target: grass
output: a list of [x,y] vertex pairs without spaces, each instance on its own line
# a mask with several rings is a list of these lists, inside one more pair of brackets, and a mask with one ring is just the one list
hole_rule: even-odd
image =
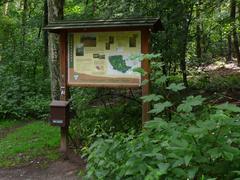
[[[59,128],[52,127],[48,124],[44,122],[33,122],[15,130],[14,132],[10,133],[5,137],[0,140],[0,167],[13,167],[30,164],[35,161],[43,162],[43,164],[49,161],[57,159],[59,155],[57,148],[59,145],[60,139],[59,132]],[[9,122],[1,122],[0,127],[10,127],[15,123]]]
[[23,122],[15,120],[0,120],[0,131],[6,129],[10,128],[23,124]]

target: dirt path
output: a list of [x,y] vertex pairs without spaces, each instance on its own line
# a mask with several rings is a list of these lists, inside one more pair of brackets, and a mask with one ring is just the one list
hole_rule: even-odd
[[[69,154],[69,160],[66,160],[60,159],[53,162],[49,162],[49,163],[44,165],[44,167],[41,167],[42,162],[41,164],[42,159],[43,158],[39,157],[31,162],[31,164],[21,167],[17,167],[9,168],[6,169],[0,168],[0,180],[77,180],[82,178],[77,174],[79,173],[81,169],[84,170],[86,165],[85,161],[79,156],[75,154],[72,150],[69,150],[68,156]],[[23,127],[25,124],[5,129],[1,131],[0,136],[0,140],[17,129]]]
[[27,167],[8,169],[0,169],[0,180],[76,180],[81,179],[77,174],[81,168],[81,164],[72,162],[70,161],[59,160],[50,164],[48,168],[46,169],[35,167]]

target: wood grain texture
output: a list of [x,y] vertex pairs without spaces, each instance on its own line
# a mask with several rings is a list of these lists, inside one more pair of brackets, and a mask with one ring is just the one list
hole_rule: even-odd
[[[69,99],[69,88],[67,84],[68,75],[67,71],[68,66],[67,65],[67,33],[63,31],[62,31],[60,35],[60,86],[61,92],[60,99],[63,101],[68,101]],[[64,153],[65,154],[65,158],[67,158],[68,144],[68,138],[69,128],[69,124],[65,124],[67,125],[63,127],[61,127],[61,144],[60,151]]]
[[[142,63],[142,67],[147,74],[146,75],[142,77],[142,81],[146,80],[149,82],[142,86],[142,96],[144,96],[149,95],[150,91],[150,64],[148,59],[144,59]],[[149,53],[150,49],[149,50],[150,38],[150,31],[148,30],[142,30],[141,35],[142,33],[141,40],[141,44],[142,42],[141,49],[142,53],[145,54]],[[150,116],[148,112],[149,112],[150,108],[150,103],[145,102],[145,104],[143,101],[142,108],[142,122],[144,126],[144,123],[150,120]]]

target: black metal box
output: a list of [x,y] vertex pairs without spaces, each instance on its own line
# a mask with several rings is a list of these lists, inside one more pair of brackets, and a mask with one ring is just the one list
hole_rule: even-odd
[[51,125],[56,126],[65,127],[69,125],[70,115],[70,110],[69,101],[52,101],[50,105],[50,121]]

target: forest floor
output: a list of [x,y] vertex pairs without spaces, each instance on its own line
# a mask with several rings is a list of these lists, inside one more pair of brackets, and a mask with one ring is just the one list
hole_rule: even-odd
[[45,168],[30,166],[14,168],[6,169],[1,169],[0,167],[0,180],[76,180],[81,178],[76,174],[78,174],[81,167],[81,165],[79,162],[77,163],[70,160],[58,160],[49,164],[47,168]]
[[[70,151],[69,155],[68,160],[64,160],[61,156],[57,149],[59,145],[56,146],[58,139],[51,134],[52,128],[54,130],[52,133],[57,133],[58,131],[51,127],[47,130],[47,125],[42,122],[32,122],[24,123],[17,121],[7,121],[1,120],[0,123],[0,174],[0,180],[74,180],[81,179],[78,175],[79,171],[85,169],[85,162],[81,158],[71,151]],[[34,127],[43,125],[45,129],[44,132],[49,134],[48,141],[54,142],[54,146],[47,144],[46,146],[46,139],[42,140],[39,136],[43,135],[35,131]],[[19,150],[25,153],[18,153],[18,149],[28,145],[22,141],[27,141],[28,144],[33,144],[30,148],[30,152],[27,148]],[[33,131],[33,135],[29,131],[29,126]],[[56,138],[56,143],[49,138]],[[34,145],[34,140],[39,142]],[[29,154],[27,158],[25,154]],[[26,129],[28,132],[26,135]],[[38,153],[34,152],[38,150]]]
[[239,82],[240,76],[240,67],[237,66],[236,62],[227,63],[227,64],[221,61],[211,64],[207,66],[203,66],[198,68],[194,75],[189,77],[190,81],[192,82],[191,86],[193,87],[193,91],[190,91],[191,94],[196,94],[196,95],[200,94],[208,98],[208,102],[211,104],[219,104],[227,102],[232,103],[238,105],[240,105],[240,80]]

